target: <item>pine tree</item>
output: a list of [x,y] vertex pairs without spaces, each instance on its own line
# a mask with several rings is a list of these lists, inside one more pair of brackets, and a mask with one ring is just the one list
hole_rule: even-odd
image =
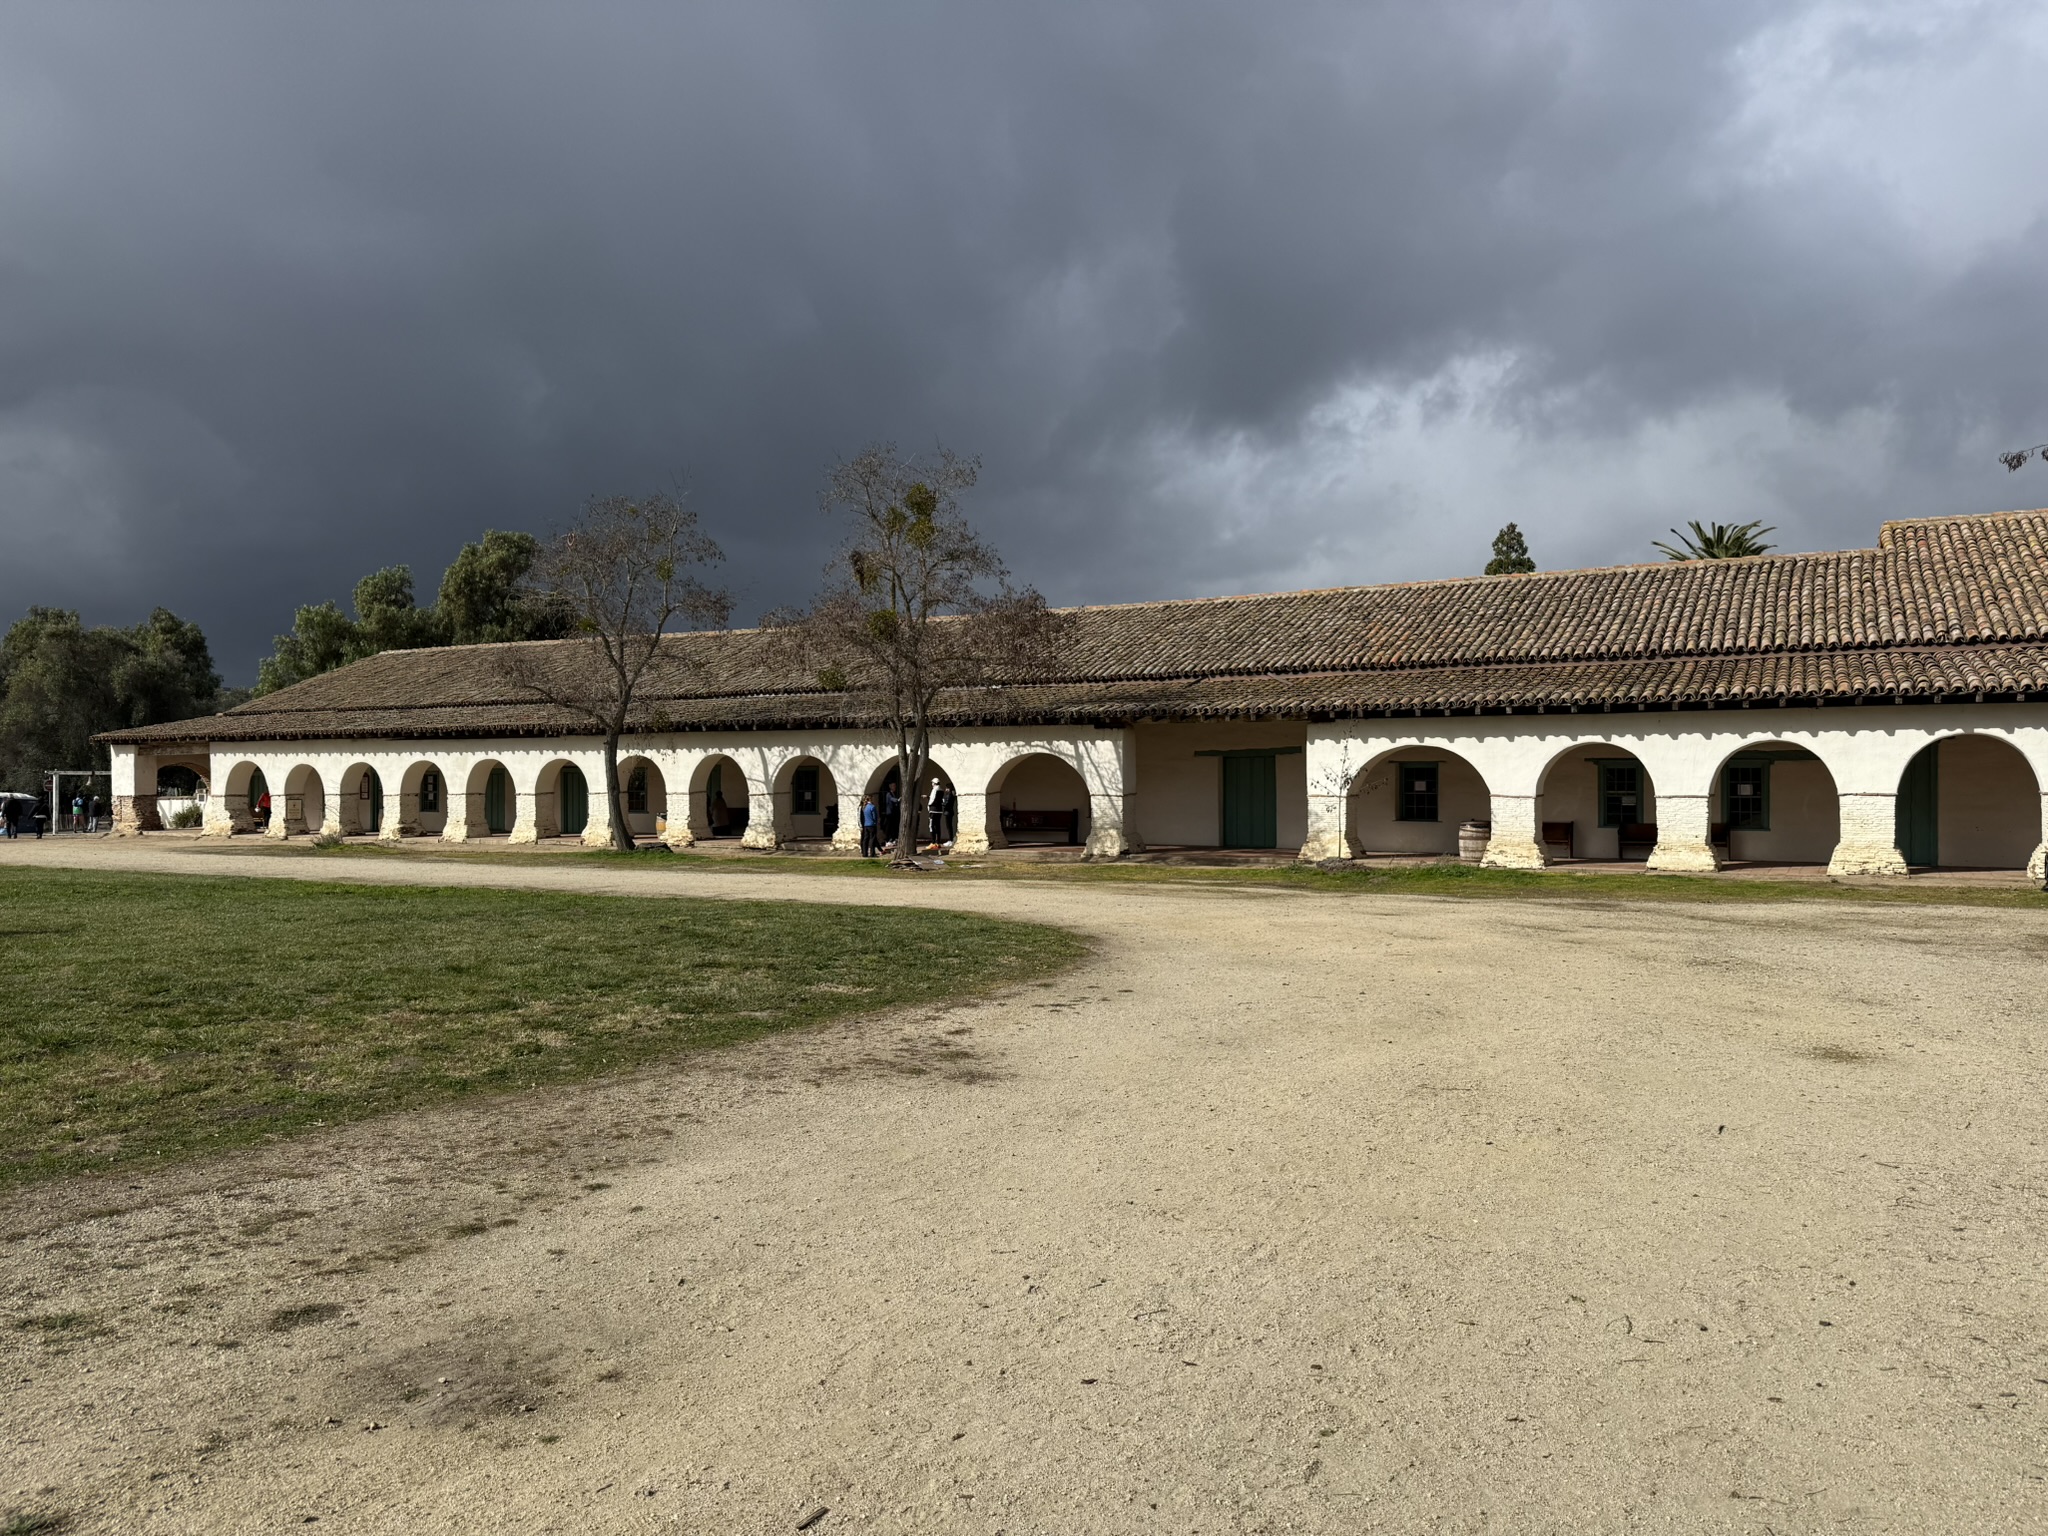
[[1485,574],[1490,575],[1531,573],[1538,569],[1529,552],[1525,538],[1515,523],[1509,522],[1494,538],[1492,546],[1493,557],[1485,567]]

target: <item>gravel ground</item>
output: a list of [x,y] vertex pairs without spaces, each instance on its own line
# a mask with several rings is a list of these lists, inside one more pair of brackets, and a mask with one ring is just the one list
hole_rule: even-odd
[[335,1131],[207,1165],[47,1187],[0,1201],[0,1513],[61,1512],[86,1532],[793,1532],[951,1532],[2015,1532],[2048,1529],[2040,1006],[2048,917],[1982,909],[1469,902],[1023,882],[930,886],[648,869],[246,857],[178,843],[7,846],[10,861],[956,906],[1061,922],[1094,936],[1097,956],[1067,977],[991,1000],[779,1038],[671,1070]]

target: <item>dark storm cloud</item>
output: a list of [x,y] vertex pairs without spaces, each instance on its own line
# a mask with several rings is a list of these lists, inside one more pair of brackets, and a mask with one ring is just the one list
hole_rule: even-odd
[[339,595],[371,566],[409,560],[427,586],[457,545],[488,525],[545,528],[590,493],[686,480],[729,551],[747,612],[805,595],[830,539],[813,502],[822,467],[877,435],[984,454],[983,515],[1021,570],[1059,599],[1096,600],[1471,571],[1497,523],[1519,515],[1546,564],[1636,558],[1675,516],[1770,517],[1795,548],[1869,541],[1877,519],[2024,502],[1989,450],[2048,435],[2043,193],[2020,146],[2042,142],[2040,21],[2031,8],[1097,3],[1083,8],[749,4],[722,7],[15,7],[0,27],[0,603],[61,602],[121,621],[160,601],[204,622],[237,681],[298,602]]

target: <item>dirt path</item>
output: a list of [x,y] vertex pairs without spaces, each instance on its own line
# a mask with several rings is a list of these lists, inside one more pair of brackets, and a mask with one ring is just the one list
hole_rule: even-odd
[[805,877],[196,855],[176,847],[78,845],[50,857],[143,867],[870,902],[931,901],[1065,922],[1097,937],[1099,958],[1062,981],[984,1003],[765,1042],[688,1069],[338,1132],[210,1167],[44,1190],[0,1205],[6,1318],[77,1316],[74,1326],[0,1332],[0,1507],[70,1511],[77,1531],[786,1532],[823,1506],[812,1532],[2037,1531],[2048,1525],[2041,992],[2048,918],[1997,910],[1481,903],[999,882],[923,887]]

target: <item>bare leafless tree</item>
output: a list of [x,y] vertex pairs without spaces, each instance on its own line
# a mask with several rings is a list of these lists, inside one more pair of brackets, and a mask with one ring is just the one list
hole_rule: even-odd
[[723,588],[708,584],[701,573],[724,559],[721,549],[700,530],[698,516],[677,496],[659,493],[642,498],[615,496],[592,499],[576,522],[542,549],[529,578],[537,599],[561,608],[572,631],[568,641],[510,646],[500,653],[507,677],[527,694],[555,706],[604,739],[608,843],[617,850],[635,846],[625,815],[618,768],[619,742],[633,720],[637,692],[669,628],[720,628],[728,621],[732,599]]
[[2011,472],[2015,472],[2021,468],[2033,457],[2048,463],[2048,443],[2041,443],[2019,450],[2003,452],[1998,455],[1999,461]]
[[918,458],[904,455],[889,443],[870,447],[832,469],[820,500],[828,514],[852,521],[852,534],[827,569],[827,586],[809,609],[772,617],[788,656],[827,689],[848,693],[864,713],[883,721],[895,737],[903,804],[895,859],[904,863],[919,842],[924,800],[919,788],[930,761],[933,715],[947,690],[1032,680],[1052,672],[1067,624],[1035,590],[1013,588],[997,551],[977,534],[960,508],[960,498],[976,484],[980,464],[942,447]]

